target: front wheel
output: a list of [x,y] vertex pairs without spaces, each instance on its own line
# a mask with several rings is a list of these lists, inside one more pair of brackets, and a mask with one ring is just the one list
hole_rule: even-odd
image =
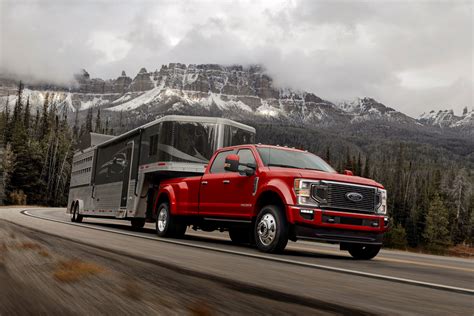
[[187,227],[183,224],[178,222],[174,216],[171,216],[169,205],[167,202],[164,202],[159,205],[157,213],[156,222],[156,232],[159,237],[175,237],[179,238],[184,236]]
[[353,245],[349,245],[347,248],[348,251],[354,259],[359,260],[369,260],[375,257],[379,252],[381,248],[381,246],[372,245],[354,244]]
[[286,246],[288,241],[288,232],[289,230],[285,215],[282,209],[275,205],[270,205],[262,207],[257,217],[254,228],[255,243],[258,249],[263,252],[274,253],[282,252]]

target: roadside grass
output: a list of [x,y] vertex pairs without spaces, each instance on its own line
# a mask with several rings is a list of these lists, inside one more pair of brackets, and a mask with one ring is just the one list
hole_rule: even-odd
[[57,264],[56,268],[53,273],[53,276],[57,281],[65,283],[71,283],[76,282],[88,277],[92,276],[97,275],[105,271],[105,269],[98,265],[93,263],[87,262],[82,261],[77,259],[67,260],[61,261]]
[[38,251],[43,249],[43,247],[37,243],[31,242],[22,242],[16,245],[16,249],[23,250],[38,250]]
[[208,304],[204,302],[196,302],[189,306],[188,305],[188,309],[191,315],[196,316],[210,316],[214,314]]
[[39,255],[46,258],[50,257],[50,256],[49,252],[43,249],[41,250],[39,250],[38,253]]
[[5,242],[2,242],[0,245],[0,265],[4,265],[5,255],[8,250],[7,246]]
[[123,289],[123,294],[128,298],[130,298],[137,301],[141,300],[143,291],[141,287],[139,286],[137,282],[129,280],[126,280]]
[[455,245],[457,246],[450,247],[447,251],[447,255],[452,256],[461,257],[474,258],[474,247],[473,247],[466,245]]

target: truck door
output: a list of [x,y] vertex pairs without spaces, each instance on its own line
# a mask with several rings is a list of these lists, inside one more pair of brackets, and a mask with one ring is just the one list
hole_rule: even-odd
[[[225,151],[219,153],[214,160],[209,173],[203,175],[201,182],[200,199],[200,206],[199,211],[200,215],[207,215],[207,216],[248,218],[252,216],[253,206],[255,198],[253,194],[254,188],[255,175],[251,176],[247,176],[237,172],[229,172],[224,169],[225,158],[230,154],[234,153],[234,151]],[[238,153],[242,163],[255,163],[255,159],[250,149],[240,149]]]

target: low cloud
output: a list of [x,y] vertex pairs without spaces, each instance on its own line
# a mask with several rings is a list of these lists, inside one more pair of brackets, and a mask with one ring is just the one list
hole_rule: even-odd
[[352,1],[182,1],[67,1],[53,0],[19,1],[3,0],[0,4],[0,74],[58,83],[68,83],[74,73],[85,67],[93,77],[116,78],[123,69],[133,77],[142,66],[152,71],[169,62],[236,64],[263,64],[277,85],[311,91],[323,98],[335,101],[363,96],[371,96],[395,108],[414,116],[431,109],[452,108],[459,114],[464,106],[473,107],[473,5],[471,1],[404,2]]

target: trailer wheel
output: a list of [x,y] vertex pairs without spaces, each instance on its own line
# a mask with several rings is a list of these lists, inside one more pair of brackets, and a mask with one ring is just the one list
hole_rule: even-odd
[[77,204],[73,204],[71,212],[71,222],[76,222],[77,216],[76,218],[77,214]]
[[156,232],[158,236],[163,237],[175,237],[179,238],[184,236],[187,226],[181,223],[177,222],[176,218],[170,214],[169,202],[164,202],[159,205],[157,213],[156,222]]
[[79,214],[79,205],[80,204],[76,203],[73,210],[73,214],[71,218],[71,221],[74,222],[81,223],[83,219],[83,216]]
[[252,243],[252,230],[247,228],[230,228],[229,231],[229,236],[231,240],[234,244],[248,244]]
[[352,244],[347,246],[348,251],[354,259],[359,260],[369,260],[375,257],[379,252],[382,246],[370,245],[356,244]]
[[144,218],[132,218],[131,221],[131,225],[133,229],[140,229],[144,227],[146,219]]
[[278,253],[283,251],[287,244],[288,240],[289,228],[283,211],[279,206],[273,205],[267,205],[261,209],[257,217],[254,228],[255,243],[258,249],[263,252],[272,253]]

